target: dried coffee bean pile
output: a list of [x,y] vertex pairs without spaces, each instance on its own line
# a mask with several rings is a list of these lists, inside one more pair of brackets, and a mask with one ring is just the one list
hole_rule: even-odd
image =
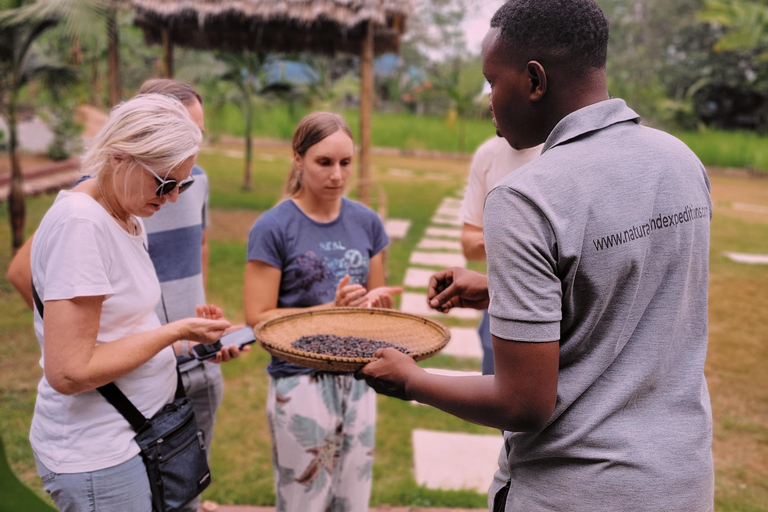
[[379,348],[383,348],[390,347],[395,348],[406,354],[411,353],[408,349],[383,341],[351,336],[340,336],[329,334],[314,334],[316,335],[303,336],[292,343],[292,347],[296,349],[319,354],[330,355],[342,357],[356,357],[367,358],[374,357],[375,351]]

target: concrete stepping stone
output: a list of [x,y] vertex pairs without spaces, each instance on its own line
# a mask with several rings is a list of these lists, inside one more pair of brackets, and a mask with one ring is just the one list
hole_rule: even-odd
[[462,254],[438,252],[421,252],[417,251],[412,253],[411,252],[410,263],[427,266],[440,267],[440,268],[457,266],[462,268],[466,267],[466,259]]
[[432,217],[431,222],[433,224],[453,226],[459,227],[463,227],[463,223],[459,217],[455,216],[436,215]]
[[398,240],[406,237],[411,223],[411,221],[407,219],[387,219],[384,223],[385,230],[391,241],[392,240]]
[[401,296],[401,301],[400,310],[408,313],[430,317],[449,317],[463,319],[477,320],[481,317],[481,312],[473,309],[463,308],[453,308],[447,314],[441,313],[430,308],[427,303],[427,298],[426,294],[410,292],[404,292]]
[[461,208],[462,204],[462,200],[463,194],[458,197],[447,197],[442,200],[441,206],[455,208]]
[[[482,376],[481,372],[473,371],[465,371],[451,370],[436,368],[423,368],[427,373],[446,376],[455,377]],[[427,405],[414,400],[410,401],[411,405],[418,406],[423,406]],[[444,348],[441,353],[445,352]]]
[[436,250],[443,250],[457,252],[462,252],[462,247],[459,241],[448,240],[430,239],[426,238],[421,240],[417,246],[417,249]]
[[441,173],[425,173],[423,177],[423,178],[427,180],[438,181],[446,181],[451,180],[454,178],[450,175],[449,175]]
[[473,371],[465,371],[453,370],[438,368],[425,368],[424,370],[428,373],[438,375],[453,377],[481,376],[482,376],[481,372]]
[[433,270],[422,269],[418,268],[407,268],[404,280],[404,285],[409,288],[427,288],[429,283],[430,277],[434,274]]
[[500,433],[484,435],[433,431],[416,429],[412,433],[412,441],[414,456],[414,467],[416,483],[431,489],[452,490],[469,489],[482,494],[487,492],[492,482],[494,473],[498,468],[498,460],[504,441]]
[[453,238],[458,240],[460,237],[462,232],[460,229],[446,228],[432,227],[428,227],[425,232],[426,236],[437,238]]
[[436,215],[443,216],[450,216],[459,217],[461,213],[461,207],[455,207],[451,206],[441,205],[436,212]]
[[475,328],[455,327],[450,328],[451,335],[451,339],[441,353],[459,358],[474,359],[482,359],[483,355],[481,343],[479,336]]
[[737,210],[754,212],[768,214],[768,206],[743,203],[732,203],[732,207]]
[[733,261],[740,263],[751,264],[768,264],[768,255],[752,254],[725,252],[726,256]]

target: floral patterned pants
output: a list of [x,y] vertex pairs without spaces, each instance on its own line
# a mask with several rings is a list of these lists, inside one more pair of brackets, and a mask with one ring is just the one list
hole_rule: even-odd
[[367,512],[371,486],[376,414],[376,394],[364,381],[358,381],[350,374],[319,373],[312,375],[302,375],[271,380],[266,409],[272,437],[274,478],[277,498],[276,507],[278,512]]

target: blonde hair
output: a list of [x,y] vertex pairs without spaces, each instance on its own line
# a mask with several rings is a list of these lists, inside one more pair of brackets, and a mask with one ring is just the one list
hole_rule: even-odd
[[202,142],[202,135],[200,130],[191,119],[185,106],[178,99],[162,94],[141,94],[114,107],[111,111],[106,123],[94,138],[82,160],[82,173],[95,178],[103,173],[113,171],[110,157],[115,156],[122,158],[126,156],[139,161],[150,167],[160,176],[164,176],[191,157],[198,153]]
[[[327,137],[341,130],[353,139],[352,132],[343,118],[335,113],[321,111],[307,115],[300,121],[293,135],[292,146],[294,153],[302,157],[306,154],[307,150]],[[291,169],[284,187],[284,198],[290,198],[295,196],[302,190],[302,173],[293,159]]]

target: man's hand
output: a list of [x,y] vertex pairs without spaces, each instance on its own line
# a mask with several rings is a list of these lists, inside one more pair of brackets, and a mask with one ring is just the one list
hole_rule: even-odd
[[455,307],[479,309],[487,309],[489,302],[487,276],[480,273],[457,267],[453,267],[434,274],[430,279],[427,299],[430,307],[444,313]]
[[368,385],[378,393],[404,400],[412,400],[407,391],[407,381],[415,374],[423,371],[411,357],[394,348],[379,348],[375,353],[376,360],[366,365],[355,373],[355,378],[359,380],[364,379]]

